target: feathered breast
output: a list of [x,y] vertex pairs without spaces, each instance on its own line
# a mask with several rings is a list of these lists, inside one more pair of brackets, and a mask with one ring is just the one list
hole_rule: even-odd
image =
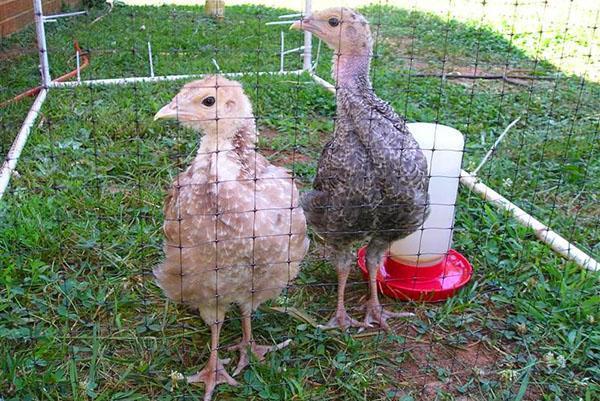
[[386,103],[377,98],[366,85],[364,90],[339,89],[337,97],[337,117],[334,135],[322,153],[314,185],[315,190],[305,196],[303,203],[308,220],[322,233],[343,233],[348,239],[363,237],[375,230],[393,229],[406,234],[420,225],[427,214],[428,197],[427,193],[428,181],[426,160],[419,146],[407,129],[404,120]]

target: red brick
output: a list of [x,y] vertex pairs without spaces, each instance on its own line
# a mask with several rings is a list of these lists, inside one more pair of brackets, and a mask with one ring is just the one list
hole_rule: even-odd
[[33,11],[29,10],[21,14],[2,21],[0,21],[0,35],[3,37],[7,36],[20,30],[31,23],[33,20]]
[[61,6],[62,4],[61,0],[47,0],[43,2],[43,6],[44,14],[48,15],[59,12],[61,10]]
[[[33,22],[33,7],[32,0],[0,0],[0,37],[4,37],[18,31]],[[52,14],[60,12],[63,4],[67,4],[71,6],[76,6],[81,4],[81,0],[43,0],[43,10],[46,15]]]
[[0,15],[2,16],[1,20],[3,21],[7,20],[24,12],[32,9],[32,5],[31,2],[20,0],[12,0],[8,2],[0,5]]

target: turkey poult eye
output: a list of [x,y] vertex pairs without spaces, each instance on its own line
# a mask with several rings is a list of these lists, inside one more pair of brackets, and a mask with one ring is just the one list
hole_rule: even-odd
[[340,23],[340,22],[337,18],[333,17],[329,19],[328,22],[331,27],[337,27]]
[[210,107],[214,105],[216,100],[215,101],[215,97],[211,96],[208,97],[202,100],[202,104],[208,107]]

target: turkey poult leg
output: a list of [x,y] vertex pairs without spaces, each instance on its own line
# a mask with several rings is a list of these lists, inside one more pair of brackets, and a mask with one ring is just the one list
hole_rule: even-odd
[[286,347],[291,343],[291,338],[279,344],[269,346],[267,345],[258,345],[253,338],[251,324],[251,318],[250,313],[246,315],[242,316],[242,340],[238,344],[228,347],[228,351],[239,351],[240,355],[238,364],[233,374],[235,376],[239,374],[249,363],[248,347],[259,361],[264,360],[265,356],[268,352],[279,350]]
[[369,275],[370,298],[366,306],[366,313],[364,322],[367,326],[371,327],[373,323],[377,323],[384,330],[389,331],[390,327],[387,323],[387,319],[414,316],[414,314],[407,312],[391,312],[383,308],[378,299],[378,291],[376,279],[379,267],[383,260],[386,250],[389,245],[387,241],[373,239],[369,244],[367,249],[366,262]]
[[229,361],[218,359],[218,354],[219,338],[222,322],[211,324],[211,350],[209,359],[206,365],[202,370],[195,374],[187,377],[187,383],[196,383],[203,382],[205,385],[205,390],[204,401],[210,401],[216,385],[224,383],[234,386],[238,385],[237,381],[230,376],[226,371],[223,365]]
[[352,318],[347,314],[345,306],[345,289],[351,266],[354,261],[353,254],[348,251],[338,251],[336,254],[336,267],[338,275],[337,308],[335,314],[326,325],[319,325],[320,328],[325,329],[340,328],[342,331],[350,327],[367,327],[365,324]]

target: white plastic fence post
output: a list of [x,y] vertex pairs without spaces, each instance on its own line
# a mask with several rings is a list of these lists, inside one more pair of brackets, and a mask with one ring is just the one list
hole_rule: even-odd
[[80,53],[78,49],[76,52],[76,58],[77,78],[77,82],[81,83],[80,65]]
[[148,55],[150,72],[150,76],[153,77],[155,76],[154,72],[153,61],[152,50],[150,41],[147,42],[148,51]]
[[36,35],[37,39],[41,70],[42,82],[43,87],[47,87],[51,81],[49,66],[47,46],[45,32],[43,11],[42,4],[42,0],[33,0],[34,14],[36,29]]
[[[311,44],[312,40],[312,33],[305,31],[304,34],[304,42],[303,65],[303,70],[310,71],[312,67],[312,48]],[[310,14],[312,11],[312,0],[305,0],[305,16]]]
[[284,59],[285,45],[284,32],[282,31],[280,31],[280,72],[283,72],[284,70]]

